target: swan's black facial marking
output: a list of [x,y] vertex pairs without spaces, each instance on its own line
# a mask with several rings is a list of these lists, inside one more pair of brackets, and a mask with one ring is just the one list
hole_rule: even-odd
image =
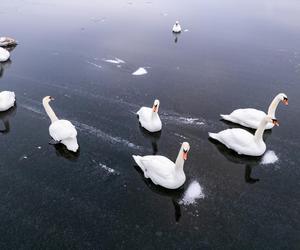
[[275,126],[279,126],[279,123],[277,119],[272,119],[272,122]]
[[284,97],[282,101],[285,105],[288,105],[288,98],[286,97]]
[[183,152],[186,153],[189,151],[185,149],[184,150],[183,148]]

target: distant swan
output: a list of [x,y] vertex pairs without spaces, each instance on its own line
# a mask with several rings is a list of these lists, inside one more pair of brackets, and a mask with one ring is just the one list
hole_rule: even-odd
[[0,62],[6,62],[9,58],[10,57],[10,53],[9,51],[5,49],[0,47]]
[[0,47],[13,46],[17,45],[17,41],[15,39],[8,37],[0,37]]
[[[231,122],[239,124],[243,126],[255,129],[257,129],[260,123],[260,122],[267,114],[263,111],[251,108],[246,108],[244,109],[238,109],[234,110],[231,114],[227,115],[220,115],[223,119]],[[268,109],[268,115],[273,118],[276,118],[275,113],[278,105],[281,100],[285,105],[288,105],[288,100],[287,95],[283,94],[285,93],[279,93],[273,100],[270,105]],[[274,124],[272,123],[268,123],[265,129],[269,129],[273,128]]]
[[9,109],[14,106],[15,102],[15,93],[10,91],[3,91],[1,92],[0,93],[0,111],[5,111]]
[[179,21],[176,21],[174,25],[173,26],[172,32],[173,31],[175,33],[180,33],[181,31],[181,25],[180,27]]
[[222,143],[228,148],[233,150],[240,154],[252,156],[260,156],[264,153],[266,149],[266,145],[263,140],[263,135],[266,125],[270,122],[277,126],[279,125],[277,120],[273,119],[269,116],[265,116],[261,121],[259,126],[254,135],[243,129],[238,128],[228,129],[222,131],[218,133],[209,133],[210,137]]
[[133,155],[134,160],[144,173],[145,178],[150,178],[154,184],[170,189],[176,189],[183,185],[186,179],[186,177],[183,169],[184,165],[184,161],[187,160],[187,156],[190,149],[189,143],[183,142],[180,149],[178,156],[175,163],[167,158],[163,156],[157,155],[153,155],[141,156]]
[[160,103],[159,100],[155,100],[152,108],[146,107],[141,107],[137,113],[137,114],[139,118],[139,123],[140,121],[141,126],[150,132],[157,132],[161,130],[162,128],[162,123],[158,114],[158,111]]
[[49,96],[47,96],[43,98],[43,106],[51,121],[51,125],[49,127],[49,131],[50,135],[55,141],[55,142],[64,144],[67,148],[69,150],[75,152],[77,151],[79,147],[77,141],[77,133],[76,129],[72,123],[70,121],[66,120],[59,120],[52,109],[49,104],[50,100],[51,101],[55,99]]

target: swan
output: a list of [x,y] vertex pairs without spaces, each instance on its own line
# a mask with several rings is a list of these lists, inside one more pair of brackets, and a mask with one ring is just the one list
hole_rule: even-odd
[[222,131],[218,133],[209,133],[210,137],[222,143],[228,148],[233,150],[240,154],[252,156],[260,156],[264,153],[266,149],[266,145],[263,140],[263,135],[266,125],[270,122],[277,126],[280,126],[277,120],[269,116],[265,116],[261,121],[259,126],[254,135],[247,131],[243,129],[238,128],[228,129]]
[[151,155],[143,156],[133,155],[134,160],[144,173],[145,178],[150,178],[154,184],[170,189],[176,189],[183,185],[186,179],[185,174],[183,170],[184,165],[184,161],[187,160],[187,156],[190,149],[189,143],[183,142],[179,151],[179,153],[175,163],[163,156],[157,155]]
[[138,115],[141,126],[150,132],[157,132],[161,130],[162,128],[162,123],[158,114],[158,111],[160,103],[159,100],[155,99],[154,103],[152,108],[146,107],[141,107],[137,113],[136,114]]
[[15,93],[10,91],[3,91],[1,92],[0,93],[0,111],[5,111],[9,109],[14,106],[15,102]]
[[[234,110],[231,114],[227,115],[225,115],[221,114],[220,116],[225,120],[242,125],[243,126],[251,128],[256,129],[259,127],[260,122],[267,114],[264,112],[256,109],[250,108],[246,108],[244,109],[238,109]],[[286,94],[283,93],[277,94],[271,103],[268,109],[268,115],[275,119],[275,114],[277,107],[280,102],[282,102],[286,105],[288,105],[288,99]],[[266,129],[270,129],[274,127],[274,123],[268,123],[266,127]]]
[[173,26],[172,32],[173,31],[175,33],[180,33],[181,31],[181,25],[180,27],[179,21],[176,21],[174,25]]
[[1,47],[0,48],[0,62],[4,62],[8,60],[10,56],[10,52],[7,50]]
[[0,37],[0,47],[13,46],[17,45],[17,41],[15,39],[8,37]]
[[43,98],[43,105],[47,114],[49,117],[51,121],[51,125],[49,126],[49,130],[50,136],[54,139],[55,143],[60,143],[64,144],[67,148],[69,150],[75,152],[77,151],[79,147],[77,141],[77,133],[76,129],[72,123],[70,121],[66,120],[59,120],[52,109],[49,104],[50,101],[54,100],[54,98],[50,96],[47,96]]

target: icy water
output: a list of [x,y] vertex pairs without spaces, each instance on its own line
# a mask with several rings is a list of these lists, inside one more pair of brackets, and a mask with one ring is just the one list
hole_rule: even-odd
[[[17,97],[17,108],[1,114],[0,155],[0,249],[230,249],[299,249],[300,243],[300,186],[299,182],[300,118],[300,1],[236,0],[171,1],[145,0],[78,1],[64,0],[1,0],[0,7],[1,34],[16,37],[20,44],[11,52],[11,61],[0,66],[0,90],[14,90]],[[220,121],[219,115],[241,107],[253,107],[266,110],[273,97],[281,91],[289,96],[289,106],[279,105],[277,115],[280,125],[264,135],[269,152],[265,159],[240,157],[209,139],[207,133],[237,126]],[[182,141],[188,141],[191,146],[189,157],[185,164],[186,182],[180,190],[170,191],[158,187],[144,178],[130,155],[161,154],[175,160]],[[49,145],[48,129],[50,122],[41,105],[41,99],[47,95],[55,97],[52,107],[60,118],[68,118],[77,127],[80,153],[73,155],[60,146]],[[151,106],[155,97],[161,100],[160,114],[164,127],[160,134],[150,135],[140,128],[135,113],[141,105]],[[177,19],[185,32],[176,37],[169,31]],[[148,73],[133,75],[141,67]]]

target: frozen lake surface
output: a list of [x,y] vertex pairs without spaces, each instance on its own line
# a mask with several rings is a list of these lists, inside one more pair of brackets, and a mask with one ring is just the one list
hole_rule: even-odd
[[[300,1],[236,0],[143,1],[137,0],[125,1],[15,0],[1,0],[0,13],[1,35],[14,36],[20,43],[11,53],[11,61],[0,65],[0,89],[16,91],[17,107],[1,115],[0,142],[0,222],[0,249],[299,249],[300,222],[300,162],[299,158],[300,146]],[[285,92],[289,98],[289,106],[279,105],[276,115],[281,125],[265,133],[266,147],[280,159],[274,162],[274,155],[267,156],[268,165],[262,165],[262,158],[241,157],[219,144],[208,139],[208,132],[216,132],[236,125],[220,121],[219,113],[226,114],[237,108],[252,107],[266,111],[271,100],[278,92]],[[182,141],[188,141],[191,146],[189,157],[185,164],[186,184],[177,191],[169,191],[158,187],[145,178],[135,165],[131,155],[161,154],[175,160]],[[48,132],[50,122],[40,102],[47,95],[54,96],[52,106],[59,118],[69,119],[78,128],[79,154],[68,153],[62,146],[49,145],[50,138]],[[139,127],[135,112],[142,106],[151,106],[157,97],[160,101],[160,115],[163,125],[162,132],[152,136]],[[188,31],[175,36],[170,32],[176,19],[180,21],[182,29]],[[149,74],[135,76],[131,74],[142,66]]]

